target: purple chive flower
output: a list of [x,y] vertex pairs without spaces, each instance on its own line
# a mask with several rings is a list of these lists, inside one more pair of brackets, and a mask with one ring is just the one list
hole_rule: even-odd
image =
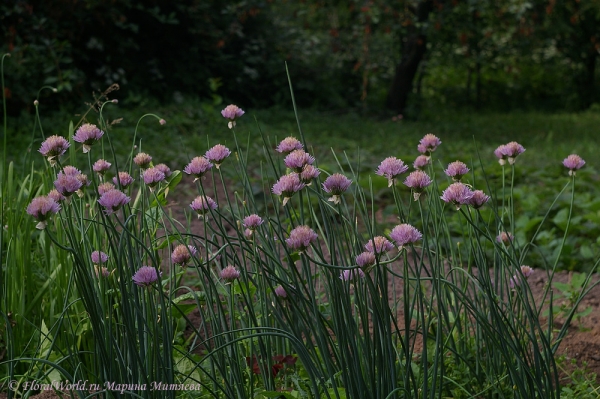
[[362,269],[358,268],[354,268],[356,269],[349,269],[342,271],[339,277],[342,281],[351,281],[361,279],[365,277],[365,274]]
[[[534,271],[530,266],[522,265],[520,268],[524,278],[526,279],[531,276],[534,272]],[[514,275],[510,278],[509,283],[509,288],[514,289],[515,287],[520,285],[520,276],[516,275]]]
[[156,164],[155,168],[160,171],[165,175],[165,178],[168,178],[172,173],[170,169],[166,164],[162,163],[157,165]]
[[411,225],[407,224],[401,224],[394,227],[390,233],[390,238],[395,242],[396,246],[400,249],[404,246],[408,244],[416,242],[422,238],[422,233],[417,230],[416,228]]
[[47,219],[54,214],[58,213],[61,208],[59,204],[53,199],[48,196],[35,197],[28,206],[26,210],[27,213],[35,218],[38,222],[35,228],[42,230],[46,227],[47,223]]
[[444,201],[451,204],[455,205],[456,209],[459,210],[461,205],[469,204],[470,201],[473,196],[473,192],[469,187],[462,183],[457,182],[452,184],[445,190],[440,198]]
[[379,257],[380,255],[393,249],[394,245],[386,238],[382,236],[376,236],[371,240],[369,240],[365,246],[366,251],[373,253],[375,256]]
[[280,285],[278,285],[274,290],[275,294],[281,298],[286,299],[288,295],[285,289]]
[[59,175],[62,173],[66,174],[64,175],[72,176],[76,177],[81,174],[81,171],[74,167],[75,166],[67,165],[61,170],[63,171],[59,171]]
[[575,175],[577,170],[578,170],[584,166],[586,162],[579,156],[575,154],[572,154],[563,160],[563,165],[567,168],[569,169],[569,173],[570,177]]
[[503,231],[496,237],[496,241],[503,244],[507,246],[511,245],[514,239],[514,235],[509,232],[505,232]]
[[165,180],[165,174],[161,171],[154,167],[146,169],[143,173],[143,179],[145,184],[149,186],[151,191],[153,190],[156,185]]
[[311,228],[305,225],[301,225],[293,229],[290,233],[289,238],[285,240],[287,245],[289,249],[300,252],[306,251],[310,246],[313,243],[317,240],[318,236]]
[[132,278],[134,283],[142,287],[148,287],[157,281],[162,273],[159,274],[155,268],[150,266],[143,266],[138,270],[136,272]]
[[205,158],[206,158],[215,165],[218,170],[221,164],[231,153],[229,149],[223,145],[217,144],[205,153]]
[[149,167],[152,161],[152,157],[146,153],[140,152],[142,153],[138,153],[133,159],[133,162],[142,169],[145,169]]
[[199,219],[206,215],[210,210],[215,210],[218,206],[216,202],[212,198],[205,196],[197,196],[190,205],[193,210],[197,212]]
[[194,182],[203,176],[208,170],[212,168],[213,164],[205,157],[194,157],[190,162],[184,169],[184,172],[189,175],[193,175],[195,177]]
[[193,256],[197,256],[196,255],[198,251],[195,246],[189,245],[178,245],[173,251],[171,257],[172,262],[179,265],[183,267],[186,266]]
[[39,151],[42,155],[46,157],[52,167],[55,165],[58,158],[66,152],[70,145],[68,141],[62,136],[53,135],[47,138],[41,145]]
[[469,169],[465,163],[459,161],[455,161],[455,162],[450,163],[445,171],[445,174],[450,177],[455,181],[460,181],[463,175],[467,174],[469,171]]
[[371,267],[376,264],[376,257],[374,253],[372,252],[368,252],[368,251],[360,254],[356,256],[355,260],[358,266],[359,266],[363,269],[367,269]]
[[243,222],[243,226],[251,230],[255,230],[261,225],[264,223],[264,220],[259,216],[255,214],[252,214],[244,218]]
[[119,210],[121,207],[130,202],[131,199],[118,189],[114,189],[108,191],[101,195],[100,199],[97,202],[106,209],[104,211],[107,216]]
[[228,282],[232,282],[236,280],[240,277],[240,272],[233,266],[229,265],[220,271],[220,278]]
[[474,208],[474,209],[478,209],[482,207],[483,205],[489,201],[490,197],[487,195],[481,190],[473,190],[473,195],[468,204]]
[[413,167],[418,170],[422,170],[424,167],[430,163],[430,157],[429,157],[425,155],[419,155],[415,160],[413,164]]
[[396,177],[408,170],[408,166],[405,165],[403,161],[394,157],[388,157],[382,161],[377,170],[375,174],[386,177],[388,180],[388,187],[391,187]]
[[107,262],[109,258],[107,254],[101,251],[96,250],[91,253],[91,257],[92,263],[98,265],[103,264]]
[[320,175],[320,170],[312,165],[306,165],[300,173],[299,176],[300,180],[307,185],[308,185],[312,184],[312,180],[316,178],[316,177]]
[[297,192],[303,189],[306,185],[305,183],[301,182],[299,176],[293,172],[292,174],[284,175],[273,185],[272,190],[273,194],[283,196],[283,206],[285,206],[291,197]]
[[99,129],[96,125],[87,123],[80,126],[73,137],[73,140],[83,144],[83,153],[87,153],[91,150],[91,146],[103,136],[104,132]]
[[509,164],[513,165],[517,156],[525,151],[524,147],[516,142],[514,141],[504,145],[500,145],[494,152],[499,161],[500,165],[505,165],[508,159]]
[[227,119],[229,119],[228,127],[231,129],[236,126],[236,119],[240,118],[245,112],[242,109],[235,105],[231,104],[221,111],[222,116]]
[[417,148],[419,152],[428,156],[437,149],[438,146],[442,143],[439,138],[432,134],[427,134],[421,139]]
[[102,177],[106,171],[110,168],[111,165],[112,164],[103,159],[99,159],[94,163],[93,167],[93,171],[97,173]]
[[59,172],[56,180],[54,181],[54,185],[57,191],[63,196],[68,197],[80,190],[83,184],[77,177],[78,176],[64,174]]
[[108,269],[109,268],[96,266],[95,269],[96,277],[99,278],[101,277],[106,278],[110,276],[110,273]]
[[529,266],[525,265],[523,265],[520,267],[522,275],[527,278],[529,277],[534,273],[534,269]]
[[409,176],[405,179],[404,183],[407,187],[411,188],[413,192],[414,200],[417,201],[425,188],[425,187],[429,186],[432,182],[429,176],[424,172],[420,170],[415,170],[409,174]]
[[98,186],[98,194],[101,196],[105,193],[116,188],[115,185],[109,182],[106,182],[99,185]]
[[59,203],[67,199],[66,198],[66,197],[59,193],[58,190],[54,189],[53,189],[48,193],[48,197],[52,198],[55,202]]
[[133,177],[130,176],[129,173],[125,172],[119,172],[117,178],[117,176],[113,177],[113,181],[116,186],[120,185],[118,184],[120,183],[121,188],[124,189],[131,185],[134,181]]
[[298,173],[300,173],[305,166],[313,164],[315,160],[315,158],[303,150],[301,149],[299,150],[295,150],[290,153],[285,157],[284,162],[287,167]]
[[303,144],[297,139],[293,137],[288,137],[284,139],[280,142],[280,143],[276,148],[276,149],[279,153],[288,154],[295,150],[299,150],[303,149]]
[[324,191],[332,195],[328,200],[333,202],[335,204],[339,204],[341,200],[340,196],[348,189],[352,182],[352,181],[345,176],[338,173],[336,173],[329,176],[322,185]]

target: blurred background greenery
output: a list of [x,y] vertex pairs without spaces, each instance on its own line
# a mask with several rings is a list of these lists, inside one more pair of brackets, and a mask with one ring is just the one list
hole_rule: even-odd
[[164,102],[180,102],[190,96],[213,102],[233,102],[247,107],[264,108],[290,100],[284,62],[290,70],[299,106],[418,118],[423,108],[465,108],[497,110],[579,110],[597,107],[600,100],[597,62],[600,49],[600,0],[299,0],[109,0],[19,0],[0,3],[2,51],[11,53],[5,92],[12,115],[31,108],[35,94],[44,84],[55,86],[60,93],[51,100],[56,107],[89,98],[92,91],[100,92],[115,82],[121,87],[117,97],[132,107],[149,96]]

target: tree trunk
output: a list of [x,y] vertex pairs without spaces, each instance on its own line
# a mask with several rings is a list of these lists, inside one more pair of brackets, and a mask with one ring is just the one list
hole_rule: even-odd
[[[401,114],[405,111],[408,101],[409,94],[412,92],[414,79],[417,73],[419,66],[425,55],[426,51],[426,35],[422,32],[418,31],[417,27],[409,34],[403,47],[401,62],[397,65],[388,96],[387,101],[387,107],[396,113]],[[423,23],[429,18],[429,14],[433,11],[433,0],[420,0],[414,11],[415,17],[418,23]]]

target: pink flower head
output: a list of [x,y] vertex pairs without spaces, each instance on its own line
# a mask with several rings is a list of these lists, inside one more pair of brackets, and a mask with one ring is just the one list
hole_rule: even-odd
[[425,155],[419,155],[415,160],[413,164],[413,167],[418,170],[422,170],[424,167],[430,163],[430,157],[429,157]]
[[291,197],[297,192],[303,189],[306,185],[305,183],[301,182],[299,176],[294,173],[282,176],[273,186],[271,191],[276,195],[283,196],[283,206],[285,206]]
[[490,197],[487,195],[481,190],[473,190],[473,195],[468,204],[474,208],[474,209],[478,209],[482,207],[483,205],[489,201]]
[[59,212],[61,208],[59,204],[53,199],[48,196],[35,197],[28,206],[26,210],[27,213],[35,218],[38,222],[35,228],[42,230],[46,227],[47,223],[47,219],[51,216]]
[[361,268],[356,268],[354,269],[349,269],[342,271],[339,277],[342,281],[351,281],[364,278],[365,274]]
[[527,278],[529,277],[534,273],[534,269],[529,266],[525,265],[523,265],[520,267],[522,275]]
[[359,266],[363,269],[367,269],[371,267],[376,264],[376,257],[374,253],[372,252],[366,251],[368,252],[362,252],[361,254],[357,255],[355,259],[358,266]]
[[514,239],[514,237],[512,233],[502,231],[496,238],[496,242],[504,244],[506,246],[507,246],[511,245]]
[[525,151],[524,147],[516,142],[514,141],[504,145],[500,145],[494,152],[499,161],[500,165],[505,165],[508,159],[509,164],[513,165],[517,156]]
[[73,140],[83,144],[83,153],[88,153],[90,150],[92,145],[97,141],[103,136],[104,132],[99,129],[96,125],[87,123],[80,126],[73,137]]
[[382,236],[376,236],[371,240],[369,240],[365,246],[366,251],[373,253],[375,256],[379,257],[380,255],[393,249],[394,245],[386,238]]
[[290,153],[285,157],[284,162],[287,167],[298,173],[300,173],[305,166],[313,164],[315,160],[315,158],[303,150],[301,149],[299,150],[295,150]]
[[339,204],[341,200],[340,197],[349,187],[351,185],[352,181],[345,176],[339,173],[335,173],[327,177],[325,181],[322,185],[324,191],[332,195],[328,201],[331,201],[335,204]]
[[236,119],[240,118],[245,112],[242,109],[235,105],[231,104],[221,111],[222,116],[227,119],[229,119],[228,127],[231,129],[236,126]]
[[445,190],[440,198],[444,201],[451,204],[455,205],[456,209],[459,210],[461,205],[469,204],[470,201],[473,196],[473,192],[469,187],[462,183],[457,182],[452,184]]
[[157,165],[156,164],[155,168],[160,171],[165,175],[165,178],[168,178],[172,173],[170,169],[166,164],[162,163]]
[[427,134],[421,139],[417,148],[419,152],[428,156],[437,149],[438,146],[442,143],[439,138],[432,134]]
[[55,165],[58,158],[66,152],[70,145],[68,141],[62,136],[53,135],[47,138],[42,144],[39,150],[40,153],[47,158],[51,166]]
[[275,294],[281,298],[286,299],[288,295],[285,289],[280,285],[278,285],[274,290]]
[[255,230],[261,225],[264,223],[264,220],[259,216],[255,214],[252,214],[244,218],[243,222],[243,226],[251,230]]
[[110,276],[110,273],[107,267],[103,267],[97,266],[95,268],[96,277],[98,278],[101,277],[106,278]]
[[300,252],[306,251],[310,246],[310,245],[316,241],[318,237],[316,233],[309,227],[305,225],[301,225],[292,230],[288,239],[286,239],[286,243],[289,249]]
[[288,154],[295,150],[299,150],[303,149],[303,144],[297,139],[293,137],[288,137],[284,139],[280,142],[280,143],[276,148],[276,149],[279,153]]
[[425,187],[429,186],[432,182],[429,176],[424,172],[420,170],[415,170],[409,174],[409,176],[405,179],[404,183],[407,187],[411,188],[413,192],[414,200],[417,201],[423,191],[424,191]]
[[403,161],[394,157],[388,157],[382,161],[377,170],[375,174],[386,177],[388,180],[388,187],[391,187],[396,177],[408,170],[408,166],[405,165]]
[[105,253],[101,251],[94,251],[91,253],[91,257],[92,263],[98,265],[106,263],[108,260],[108,255]]
[[140,152],[142,153],[138,153],[133,159],[133,162],[142,169],[145,169],[149,167],[152,161],[152,157],[146,153]]
[[77,177],[77,175],[70,175],[60,172],[57,177],[58,178],[54,181],[54,185],[57,191],[63,196],[68,197],[80,190],[83,184]]
[[164,126],[167,123],[166,120],[161,118],[160,120],[159,118],[159,124]]
[[93,171],[97,173],[101,176],[103,176],[106,171],[110,168],[111,165],[112,164],[103,159],[99,159],[94,163],[93,167]]
[[206,215],[210,210],[214,210],[218,207],[216,202],[212,198],[205,196],[197,196],[190,205],[193,210],[197,212],[199,219]]
[[104,211],[107,216],[119,210],[121,207],[130,202],[131,199],[118,189],[114,189],[108,191],[101,195],[100,199],[97,202],[106,209]]
[[[534,270],[529,266],[523,265],[519,268],[521,269],[521,273],[525,279],[526,279],[531,276],[534,272]],[[521,277],[517,275],[515,275],[510,278],[509,283],[510,288],[514,290],[515,287],[520,285]]]
[[62,202],[62,201],[66,200],[66,197],[59,193],[58,190],[54,189],[52,189],[48,194],[48,196],[58,203]]
[[124,189],[131,185],[134,181],[133,177],[128,173],[126,172],[119,172],[117,178],[117,176],[113,177],[113,181],[116,186],[120,185],[122,189]]
[[570,177],[575,175],[577,170],[578,170],[584,166],[586,162],[579,156],[575,154],[572,154],[563,160],[563,165],[567,168],[569,169],[569,173]]
[[143,266],[138,270],[136,272],[132,278],[134,283],[142,287],[148,287],[157,281],[162,273],[158,273],[156,268],[149,266]]
[[320,175],[320,170],[312,165],[306,165],[300,173],[299,176],[300,180],[307,185],[310,185],[313,179]]
[[193,175],[195,177],[194,181],[196,181],[204,175],[208,170],[212,168],[213,164],[205,157],[196,157],[191,160],[191,162],[184,168],[184,172],[189,175]]
[[154,167],[146,169],[143,173],[143,179],[145,184],[149,186],[151,190],[157,185],[161,182],[165,180],[165,174],[161,171]]
[[115,189],[115,185],[109,182],[106,182],[99,185],[98,186],[98,194],[101,196],[105,193],[111,190]]
[[205,158],[207,159],[215,165],[218,170],[221,164],[231,153],[229,149],[223,145],[217,144],[205,153]]
[[459,161],[455,161],[455,162],[450,163],[445,171],[445,174],[450,177],[455,181],[460,181],[463,175],[467,174],[469,171],[469,169],[465,163]]
[[173,251],[171,257],[172,262],[179,265],[183,267],[188,264],[192,257],[196,255],[198,251],[195,246],[189,245],[178,245]]
[[422,233],[417,230],[416,228],[411,225],[407,224],[401,224],[394,227],[390,233],[390,238],[395,242],[396,246],[400,249],[404,246],[408,244],[416,242],[422,238]]
[[232,282],[240,277],[240,272],[233,266],[229,265],[220,271],[220,278],[228,282]]

